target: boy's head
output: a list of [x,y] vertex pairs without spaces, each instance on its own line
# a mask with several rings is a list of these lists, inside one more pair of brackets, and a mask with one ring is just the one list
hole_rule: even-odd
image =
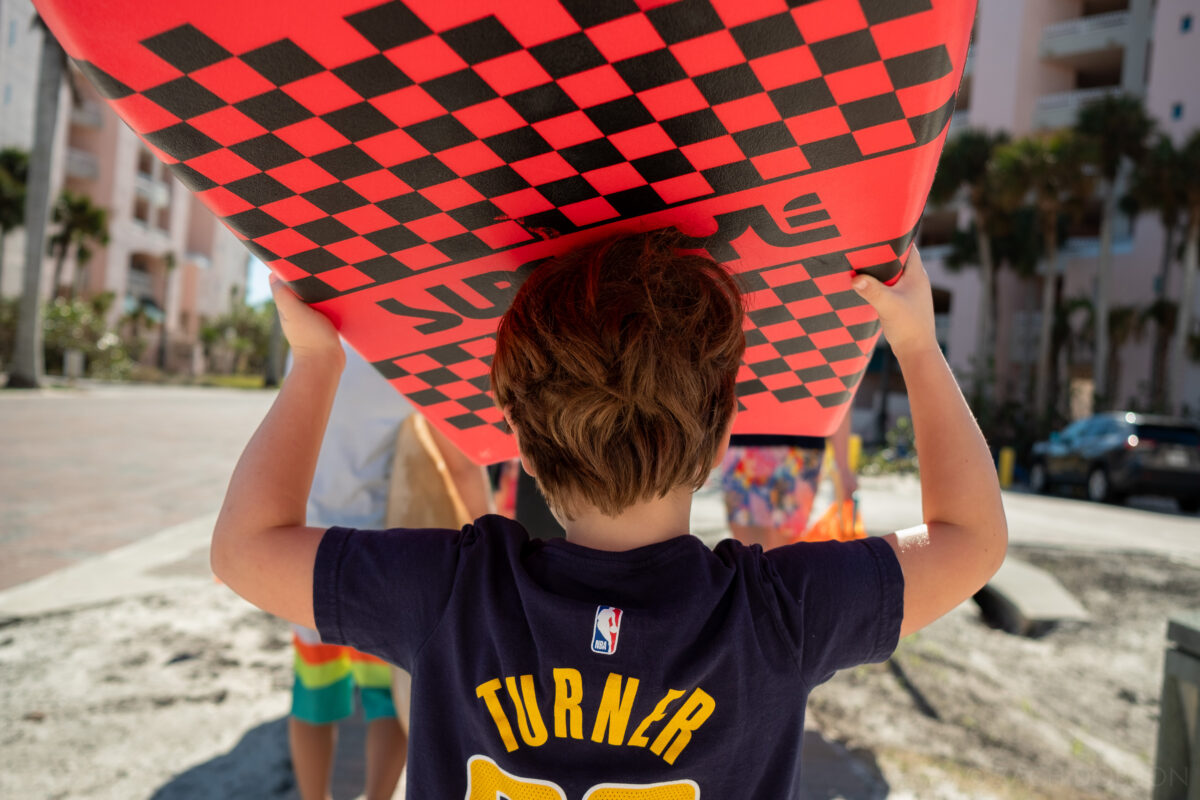
[[578,507],[590,505],[613,517],[634,503],[660,497],[679,487],[699,488],[713,466],[735,407],[735,379],[745,346],[741,293],[724,267],[702,255],[677,251],[678,234],[660,231],[612,238],[565,253],[536,268],[520,289],[500,324],[491,374],[494,396],[517,430],[522,454],[555,512],[571,518]]

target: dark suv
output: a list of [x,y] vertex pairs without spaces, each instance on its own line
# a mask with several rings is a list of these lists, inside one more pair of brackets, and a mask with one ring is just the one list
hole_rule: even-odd
[[1174,497],[1182,510],[1191,513],[1200,509],[1200,427],[1181,419],[1124,412],[1111,412],[1080,420],[1051,435],[1049,440],[1034,445],[1029,484],[1035,492],[1045,493],[1055,486],[1082,485],[1089,499],[1099,502],[1122,502],[1129,494],[1154,494]]

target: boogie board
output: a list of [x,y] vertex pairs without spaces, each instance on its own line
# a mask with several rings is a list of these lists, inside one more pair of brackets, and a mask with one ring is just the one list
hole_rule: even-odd
[[560,251],[620,231],[678,227],[694,245],[739,273],[747,294],[747,354],[739,376],[737,432],[825,436],[835,429],[864,373],[880,327],[876,315],[848,286],[855,270],[895,279],[907,256],[951,117],[975,11],[975,0],[258,0],[105,0],[36,0],[37,9],[81,70],[171,170],[298,294],[333,319],[345,337],[458,446],[482,464],[510,457],[516,448],[487,392],[496,323],[530,269]]

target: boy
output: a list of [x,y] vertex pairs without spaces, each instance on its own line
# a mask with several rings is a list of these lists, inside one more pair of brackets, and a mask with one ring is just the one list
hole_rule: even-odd
[[798,790],[800,747],[807,694],[839,669],[888,657],[901,636],[941,616],[981,587],[1004,559],[1007,533],[991,456],[935,341],[930,286],[915,250],[903,278],[892,288],[860,275],[853,287],[876,308],[907,380],[922,467],[924,526],[882,538],[780,547],[768,553],[727,540],[711,552],[687,532],[691,494],[723,456],[735,410],[735,377],[744,348],[741,296],[726,270],[706,258],[676,252],[664,234],[607,239],[539,266],[523,285],[501,323],[492,370],[494,395],[515,433],[526,469],[538,479],[568,538],[535,543],[512,521],[490,515],[458,532],[387,533],[304,527],[304,498],[342,360],[333,325],[280,286],[274,289],[297,364],[239,463],[214,533],[212,559],[217,575],[255,605],[410,669],[413,676],[409,785],[410,797],[584,800],[793,797]]

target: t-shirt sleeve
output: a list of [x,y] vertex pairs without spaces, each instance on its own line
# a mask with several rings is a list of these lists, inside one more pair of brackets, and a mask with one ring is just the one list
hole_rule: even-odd
[[472,525],[460,531],[438,530],[359,530],[336,527],[327,530],[319,546],[314,567],[313,588],[314,617],[323,642],[348,645],[408,669],[413,659],[438,624],[450,598],[464,545],[475,535]]
[[898,560],[889,543],[880,537],[848,542],[803,543],[775,549],[764,555],[780,583],[780,609],[783,623],[797,649],[802,679],[811,688],[829,679],[836,671],[861,664],[882,661],[889,657],[897,645],[903,612],[904,577]]

